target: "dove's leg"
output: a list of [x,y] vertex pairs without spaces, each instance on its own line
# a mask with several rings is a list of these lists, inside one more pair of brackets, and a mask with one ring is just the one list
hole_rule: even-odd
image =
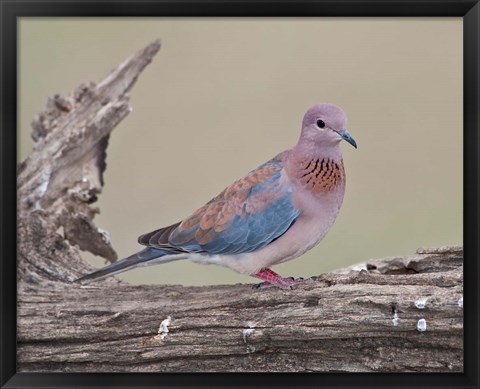
[[254,276],[266,281],[260,284],[254,286],[260,288],[264,288],[274,286],[278,287],[282,289],[292,289],[292,284],[302,282],[304,278],[295,279],[292,277],[284,278],[270,269],[266,268],[255,274]]

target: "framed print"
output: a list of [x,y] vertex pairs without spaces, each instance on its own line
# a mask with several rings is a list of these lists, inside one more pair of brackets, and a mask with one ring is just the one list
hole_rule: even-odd
[[1,2],[2,26],[2,260],[1,383],[2,387],[285,386],[357,387],[361,386],[478,387],[478,339],[478,166],[479,6],[477,1],[377,2],[317,1],[311,2],[214,3],[138,2]]

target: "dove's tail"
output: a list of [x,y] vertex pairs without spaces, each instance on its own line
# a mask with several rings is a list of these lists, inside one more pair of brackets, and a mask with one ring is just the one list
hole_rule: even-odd
[[126,258],[117,261],[93,272],[75,280],[75,282],[84,283],[104,278],[104,277],[127,271],[140,266],[148,266],[161,263],[165,263],[185,258],[185,254],[173,253],[167,250],[152,247],[148,247]]

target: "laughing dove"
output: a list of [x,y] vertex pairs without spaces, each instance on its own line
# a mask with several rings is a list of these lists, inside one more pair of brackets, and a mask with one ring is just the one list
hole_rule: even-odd
[[77,280],[82,281],[93,280],[139,267],[185,259],[199,263],[220,265],[262,279],[262,285],[289,288],[296,281],[291,278],[283,278],[270,269],[271,266],[298,257],[318,244],[333,225],[343,201],[345,189],[345,174],[340,144],[342,138],[356,148],[356,143],[346,129],[346,116],[342,109],[332,104],[319,104],[310,108],[304,116],[300,138],[294,147],[281,153],[235,182],[206,204],[182,221],[140,236],[138,242],[147,247],[137,253],[102,268]]

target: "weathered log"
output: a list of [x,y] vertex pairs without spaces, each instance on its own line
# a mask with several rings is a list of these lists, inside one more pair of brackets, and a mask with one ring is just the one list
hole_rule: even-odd
[[32,126],[36,144],[34,152],[18,168],[18,344],[17,369],[21,372],[179,372],[188,371],[239,372],[257,371],[270,372],[342,371],[407,372],[463,372],[463,251],[460,246],[417,251],[414,256],[383,259],[321,275],[313,281],[299,284],[291,291],[272,289],[253,290],[251,285],[234,285],[191,287],[173,285],[135,286],[110,278],[88,285],[79,285],[71,281],[93,269],[80,258],[78,249],[88,250],[113,261],[117,257],[105,233],[94,226],[93,218],[97,210],[91,206],[101,191],[107,141],[110,132],[130,111],[127,93],[140,73],[160,48],[159,42],[154,42],[125,61],[100,83],[80,86],[68,98],[56,97],[49,99],[46,110],[36,117]]

